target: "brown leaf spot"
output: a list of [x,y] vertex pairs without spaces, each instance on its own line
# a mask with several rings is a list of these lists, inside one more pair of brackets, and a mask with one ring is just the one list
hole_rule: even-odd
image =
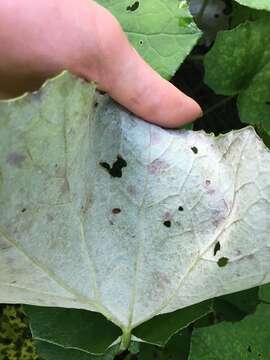
[[113,214],[117,214],[121,213],[121,209],[119,208],[113,208],[112,211]]

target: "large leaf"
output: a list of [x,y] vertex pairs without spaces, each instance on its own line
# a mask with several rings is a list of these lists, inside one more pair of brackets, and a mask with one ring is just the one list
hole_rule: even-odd
[[238,100],[238,104],[241,120],[252,124],[261,123],[266,130],[270,133],[270,53],[269,49],[270,37],[270,16],[256,21],[245,23],[232,30],[219,33],[216,41],[213,47],[205,58],[206,73],[205,78],[206,83],[214,89],[218,94],[229,95],[239,95]]
[[[87,352],[90,359],[96,359],[95,355],[91,355],[106,352],[105,357],[112,352],[107,347],[120,335],[114,325],[106,320],[100,315],[96,313],[82,310],[40,307],[32,306],[24,306],[24,310],[29,318],[34,339],[38,339],[37,343],[41,356],[46,351],[48,355],[43,357],[61,357],[66,358],[69,356],[87,358]],[[202,317],[212,311],[212,300],[207,301],[167,314],[160,315],[148,321],[137,328],[133,333],[136,337],[141,339],[146,342],[160,346],[166,346],[164,350],[159,349],[155,346],[143,346],[136,342],[131,342],[131,347],[130,351],[139,352],[144,356],[157,353],[163,356],[165,353],[180,352],[188,346],[187,336],[190,332],[183,331],[179,334],[180,330],[187,327],[192,322]],[[114,346],[115,354],[119,348],[119,344]],[[78,349],[78,354],[73,351]]]
[[260,302],[258,294],[259,290],[258,288],[253,288],[248,290],[222,296],[214,300],[214,308],[216,313],[216,317],[220,320],[234,321],[238,321],[245,317],[246,315],[255,311],[257,306]]
[[104,355],[98,356],[92,355],[88,353],[81,351],[77,349],[72,349],[59,346],[49,342],[41,341],[36,341],[35,344],[39,354],[43,359],[48,360],[113,360],[117,354],[118,347],[114,346],[110,347]]
[[257,20],[266,16],[270,13],[264,10],[259,10],[244,6],[240,5],[239,3],[233,2],[232,7],[232,11],[230,17],[230,21],[231,27],[235,27],[246,21],[252,21]]
[[24,310],[30,319],[31,329],[32,335],[34,339],[45,341],[71,349],[81,350],[93,354],[103,354],[106,350],[121,334],[120,329],[107,320],[101,315],[95,312],[91,312],[83,310],[75,309],[51,308],[31,306],[24,306]]
[[194,330],[192,338],[190,360],[230,360],[234,359],[241,360],[257,359],[264,360],[268,360],[270,356],[269,336],[270,330],[270,305],[260,305],[255,314],[250,315],[240,322],[232,324],[225,322],[212,326]]
[[99,312],[123,329],[124,334],[122,348],[128,345],[131,330],[156,315],[177,310],[213,297],[247,288],[270,281],[269,253],[270,207],[270,154],[251,127],[216,138],[201,132],[183,131],[168,131],[135,118],[106,97],[98,100],[93,111],[93,88],[88,84],[65,73],[47,84],[41,91],[14,101],[0,101],[0,303],[26,303],[35,305],[80,308]]
[[269,0],[235,0],[239,3],[246,6],[256,9],[269,10],[270,12],[270,4]]
[[208,301],[210,300],[204,302],[190,306],[185,308],[168,314],[164,314],[157,316],[134,329],[133,334],[137,337],[148,343],[155,344],[161,346],[165,346],[171,337],[182,329],[185,328],[193,322],[199,319],[212,311],[212,301]]
[[188,329],[186,329],[173,336],[168,343],[164,348],[162,348],[144,343],[140,343],[140,351],[138,355],[138,360],[187,360],[189,355],[190,345],[191,331]]
[[261,300],[266,302],[270,303],[270,284],[266,284],[260,287],[260,294],[259,292],[260,298]]
[[186,0],[125,0],[98,0],[99,3],[109,9],[118,19],[127,34],[130,41],[143,58],[157,71],[165,78],[171,78],[195,45],[202,34],[194,22],[192,17],[188,10],[188,6]]

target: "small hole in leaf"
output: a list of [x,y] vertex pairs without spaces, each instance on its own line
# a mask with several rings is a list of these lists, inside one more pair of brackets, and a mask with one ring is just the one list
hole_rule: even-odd
[[112,211],[113,214],[117,214],[121,213],[121,209],[119,208],[113,208]]
[[118,178],[122,177],[122,169],[127,166],[127,162],[119,155],[117,156],[117,160],[114,162],[112,168],[108,163],[104,162],[100,162],[100,166],[107,170],[108,173],[113,177],[118,177]]
[[194,146],[190,148],[192,149],[190,150],[192,150],[194,154],[197,154],[198,152],[198,148]]
[[182,212],[183,210],[184,212],[184,208],[181,206],[179,206],[178,209],[178,211]]
[[228,264],[229,260],[227,257],[221,257],[218,261],[217,263],[219,267],[224,267]]
[[250,344],[247,349],[247,351],[251,353],[252,351]]
[[121,177],[122,175],[122,169],[127,166],[127,162],[119,155],[117,156],[117,160],[113,165],[111,169],[110,173],[112,177]]
[[143,40],[140,40],[139,43],[141,45],[143,45]]
[[218,251],[220,251],[221,246],[219,241],[215,244],[214,251],[214,257]]
[[109,173],[111,168],[110,165],[108,163],[104,162],[100,162],[100,166],[106,169],[106,171],[107,169]]
[[206,186],[208,186],[212,183],[211,182],[210,180],[206,180],[205,182]]
[[165,220],[163,224],[165,225],[163,226],[170,227],[171,227],[171,221],[167,220],[166,221]]
[[26,208],[23,208],[21,211],[23,214],[26,210]]
[[139,1],[135,1],[134,3],[128,6],[127,6],[126,10],[129,11],[136,11],[139,7],[140,3],[139,5]]
[[98,106],[98,104],[97,100],[94,104],[94,107],[97,108]]

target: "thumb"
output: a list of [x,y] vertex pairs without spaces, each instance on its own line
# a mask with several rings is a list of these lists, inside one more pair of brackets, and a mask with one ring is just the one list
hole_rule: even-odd
[[[97,34],[99,41],[100,62],[98,79],[99,87],[108,92],[110,96],[127,108],[136,115],[161,126],[175,128],[190,122],[203,115],[199,105],[192,99],[179,90],[169,82],[164,79],[156,72],[144,61],[130,44],[127,38],[116,19],[104,8],[96,4],[96,17],[95,30]],[[106,32],[104,29],[106,23]]]

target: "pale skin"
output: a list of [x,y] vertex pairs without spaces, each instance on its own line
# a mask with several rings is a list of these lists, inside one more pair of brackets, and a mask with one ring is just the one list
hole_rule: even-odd
[[27,91],[36,90],[45,79],[54,75],[65,69],[89,81],[95,81],[100,89],[106,91],[117,101],[134,113],[148,121],[167,127],[178,127],[194,120],[202,115],[200,107],[196,102],[158,75],[138,54],[130,44],[117,20],[105,9],[91,0],[6,0],[0,2],[0,98],[7,98],[17,96]]

